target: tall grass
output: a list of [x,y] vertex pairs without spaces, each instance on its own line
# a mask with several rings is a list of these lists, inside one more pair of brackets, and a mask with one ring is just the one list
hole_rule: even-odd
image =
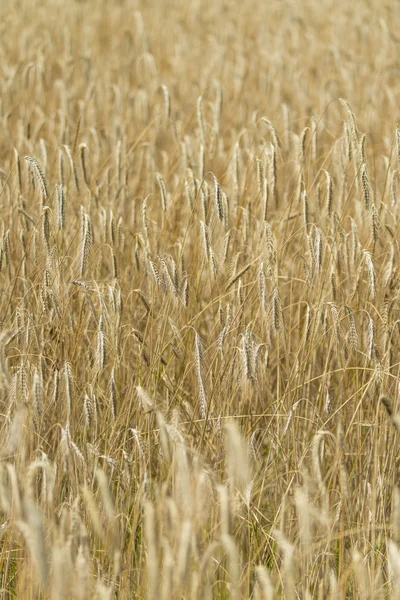
[[400,598],[400,498],[398,454],[400,418],[399,178],[400,158],[398,62],[399,18],[396,2],[281,2],[177,0],[170,2],[119,1],[3,0],[0,30],[0,530],[0,596],[6,599],[191,599]]

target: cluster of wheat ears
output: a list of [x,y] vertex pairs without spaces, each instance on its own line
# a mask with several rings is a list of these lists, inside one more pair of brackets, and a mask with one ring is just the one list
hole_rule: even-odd
[[398,456],[400,419],[400,297],[399,198],[400,152],[398,60],[400,19],[395,2],[296,1],[104,0],[1,0],[0,47],[0,597],[22,599],[280,599],[400,599],[400,489]]

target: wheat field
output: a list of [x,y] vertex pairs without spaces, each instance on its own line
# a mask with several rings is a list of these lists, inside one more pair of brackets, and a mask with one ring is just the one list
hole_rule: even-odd
[[400,477],[399,466],[400,392],[400,196],[400,87],[399,83],[400,17],[396,1],[236,0],[69,0],[1,0],[0,49],[0,595],[2,599],[278,600],[400,599]]

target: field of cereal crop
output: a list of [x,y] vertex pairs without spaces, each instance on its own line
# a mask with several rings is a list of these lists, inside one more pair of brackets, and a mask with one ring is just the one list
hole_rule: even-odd
[[0,598],[6,600],[229,600],[369,600],[400,599],[400,246],[400,12],[395,0],[270,0],[266,2],[251,0],[1,0],[0,58]]

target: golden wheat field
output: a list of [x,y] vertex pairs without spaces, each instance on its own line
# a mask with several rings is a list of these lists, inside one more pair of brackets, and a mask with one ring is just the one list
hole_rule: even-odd
[[400,13],[396,1],[294,0],[117,0],[0,0],[0,598],[27,600],[157,600],[400,599],[400,126]]

